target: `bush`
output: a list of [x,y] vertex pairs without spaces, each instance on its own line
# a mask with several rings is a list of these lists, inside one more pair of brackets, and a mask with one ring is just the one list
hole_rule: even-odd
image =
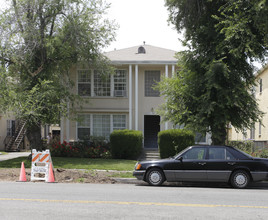
[[162,158],[166,158],[172,156],[173,156],[183,150],[187,147],[195,144],[194,140],[195,136],[194,135],[191,131],[183,129],[172,129],[168,130],[162,131],[158,133],[158,142],[160,154],[161,159]]
[[112,157],[116,159],[136,159],[140,156],[142,149],[142,144],[143,136],[141,131],[127,130],[116,130],[112,132],[110,136],[111,150]]
[[56,140],[52,141],[52,142],[49,146],[50,151],[52,156],[57,157],[70,157],[91,158],[104,158],[106,159],[111,158],[109,143],[101,138],[91,137],[92,141],[86,140],[81,141],[77,142],[69,143],[65,142],[62,143]]
[[230,146],[232,146],[236,148],[249,154],[251,154],[253,152],[254,146],[254,142],[249,140],[245,141],[229,141],[228,144]]

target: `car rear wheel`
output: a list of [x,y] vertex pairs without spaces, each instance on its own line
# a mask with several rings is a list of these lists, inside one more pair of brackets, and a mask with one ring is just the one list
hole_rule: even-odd
[[231,184],[234,188],[241,188],[239,189],[245,188],[248,184],[250,180],[250,178],[247,172],[243,170],[237,170],[239,171],[235,171],[232,175],[230,180]]
[[162,170],[157,168],[153,168],[149,170],[146,175],[146,180],[150,185],[157,186],[161,185],[165,180],[165,178],[164,174]]

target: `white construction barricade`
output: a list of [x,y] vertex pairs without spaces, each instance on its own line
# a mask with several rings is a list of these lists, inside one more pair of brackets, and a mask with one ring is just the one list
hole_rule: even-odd
[[53,169],[52,160],[50,155],[50,151],[48,150],[40,152],[36,151],[36,149],[33,149],[32,152],[32,156],[31,175],[31,181],[36,181],[43,180],[47,182],[48,181],[49,173],[49,164],[51,163]]

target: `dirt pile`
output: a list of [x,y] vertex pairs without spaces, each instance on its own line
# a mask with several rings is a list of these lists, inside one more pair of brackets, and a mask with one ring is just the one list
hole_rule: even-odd
[[[54,171],[55,181],[61,183],[103,183],[108,184],[106,183],[112,184],[116,183],[116,181],[112,176],[114,172],[102,171],[88,170],[66,169],[61,169],[57,168],[59,169],[54,169]],[[9,169],[0,169],[0,181],[18,181],[19,179],[20,172],[20,168],[11,168]],[[26,169],[26,175],[27,181],[30,181],[31,177],[31,171],[30,169]]]

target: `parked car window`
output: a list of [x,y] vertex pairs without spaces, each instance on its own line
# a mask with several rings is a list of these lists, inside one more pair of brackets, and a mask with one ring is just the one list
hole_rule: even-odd
[[218,148],[209,148],[209,159],[221,160],[225,160],[226,158],[226,152],[225,148],[220,148],[216,147]]
[[246,160],[251,158],[251,156],[250,156],[245,153],[232,148],[228,148],[228,151],[233,155],[236,160]]
[[225,147],[212,147],[210,148],[209,149],[209,159],[212,160],[233,160],[238,159],[236,158],[228,151],[227,151]]
[[205,154],[206,150],[205,148],[201,148],[197,147],[199,148],[193,148],[189,150],[182,155],[183,159],[198,160],[204,159],[205,158]]

